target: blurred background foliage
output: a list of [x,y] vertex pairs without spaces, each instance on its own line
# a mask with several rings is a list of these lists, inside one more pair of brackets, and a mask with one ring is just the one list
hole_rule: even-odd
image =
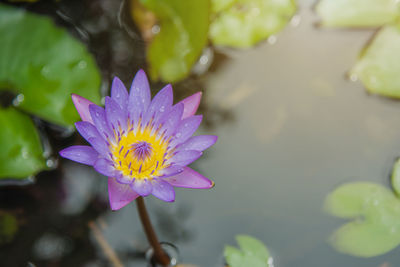
[[378,32],[373,37],[373,38],[360,53],[359,59],[350,71],[349,74],[350,79],[354,81],[358,79],[362,82],[370,93],[396,98],[400,98],[400,66],[400,9],[398,0],[320,0],[316,7],[316,12],[321,17],[321,26],[332,28],[379,28]]
[[147,58],[153,79],[160,79],[166,82],[176,82],[186,77],[208,43],[209,38],[211,45],[238,48],[248,48],[278,32],[285,26],[296,11],[296,6],[293,0],[214,0],[210,1],[196,0],[192,1],[172,0],[131,0],[132,17],[137,25],[141,26],[143,38],[148,41]]
[[3,212],[0,211],[0,244],[7,243],[11,242],[13,239],[18,230],[18,222],[16,218],[16,217],[11,214]]
[[224,46],[240,48],[248,48],[276,33],[286,26],[289,21],[296,11],[296,3],[292,0],[283,0],[279,1],[269,0],[212,0],[212,19],[209,36],[213,45],[220,46]]

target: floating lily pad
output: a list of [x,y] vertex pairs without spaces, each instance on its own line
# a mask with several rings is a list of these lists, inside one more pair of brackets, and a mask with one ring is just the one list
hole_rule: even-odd
[[260,241],[250,236],[244,235],[235,236],[241,250],[231,246],[225,246],[224,255],[226,260],[230,267],[241,267],[245,266],[260,267],[268,267],[269,254],[268,250],[264,244]]
[[296,6],[293,0],[212,0],[214,14],[214,18],[210,26],[210,39],[215,45],[237,47],[241,48],[250,47],[278,32],[285,26],[296,11]]
[[400,200],[388,189],[380,185],[367,182],[359,182],[342,185],[338,188],[326,198],[325,207],[330,214],[343,218],[347,218],[352,220],[335,231],[331,237],[330,241],[334,248],[341,252],[355,256],[362,257],[371,257],[381,255],[388,252],[396,247],[400,244]]
[[207,37],[209,25],[209,20],[210,6],[209,1],[199,0],[139,0],[145,7],[154,13],[159,22],[159,33],[156,34],[148,46],[147,53],[147,57],[150,67],[150,74],[153,79],[161,79],[167,82],[175,82],[182,79],[188,75],[192,66],[196,62],[207,42]]
[[399,198],[400,196],[400,158],[398,159],[397,159],[393,167],[391,178],[392,186],[394,191]]
[[350,75],[354,75],[360,79],[364,84],[369,92],[372,93],[390,97],[400,98],[400,29],[398,25],[389,25],[381,29],[373,40],[370,45],[365,48],[356,64],[350,72]]
[[79,119],[70,97],[71,93],[76,93],[97,103],[101,100],[99,91],[100,83],[100,77],[98,69],[92,57],[88,52],[83,44],[69,35],[67,31],[56,26],[49,18],[37,15],[15,8],[0,4],[0,34],[1,38],[0,61],[0,89],[13,91],[17,94],[21,94],[19,98],[19,108],[36,115],[47,121],[66,126],[71,125]]
[[43,152],[39,137],[35,127],[29,116],[28,116],[13,108],[3,109],[0,108],[0,124],[3,128],[0,132],[0,179],[5,178],[24,179],[31,175],[36,173],[41,170],[46,168],[45,159],[43,156]]
[[397,0],[321,0],[316,7],[316,11],[321,18],[321,25],[329,27],[375,27],[396,21],[399,17],[400,13],[400,8]]

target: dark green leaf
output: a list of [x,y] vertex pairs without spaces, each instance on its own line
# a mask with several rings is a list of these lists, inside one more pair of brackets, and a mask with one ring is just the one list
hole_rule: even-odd
[[12,108],[0,109],[0,125],[2,125],[2,129],[0,132],[0,178],[8,178],[23,179],[38,172],[46,167],[45,160],[43,156],[43,152],[39,137],[35,127],[30,118],[26,115]]
[[0,34],[1,38],[0,61],[0,88],[4,90],[11,90],[20,95],[19,100],[24,100],[19,103],[19,108],[36,115],[44,119],[64,126],[71,125],[79,119],[70,97],[71,93],[75,93],[98,103],[100,99],[99,91],[100,81],[99,72],[92,57],[81,43],[74,39],[64,30],[55,26],[49,18],[29,13],[19,9],[0,4]]

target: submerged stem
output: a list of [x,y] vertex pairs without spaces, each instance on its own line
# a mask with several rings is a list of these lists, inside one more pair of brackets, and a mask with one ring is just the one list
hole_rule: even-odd
[[152,248],[153,248],[154,254],[153,254],[156,261],[158,263],[165,267],[169,266],[170,262],[170,258],[169,257],[162,248],[160,244],[153,228],[148,214],[145,205],[143,197],[138,197],[136,200],[137,207],[140,219],[145,232],[147,238]]

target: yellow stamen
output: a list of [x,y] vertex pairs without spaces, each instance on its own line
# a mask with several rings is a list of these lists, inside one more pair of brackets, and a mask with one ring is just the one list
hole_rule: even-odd
[[114,163],[114,167],[118,170],[120,170],[125,177],[129,177],[137,179],[144,179],[146,178],[151,180],[152,178],[160,175],[160,170],[166,167],[165,165],[165,161],[168,157],[167,149],[169,140],[165,140],[165,138],[156,131],[152,131],[152,128],[148,126],[143,129],[140,124],[135,130],[129,130],[125,132],[120,129],[116,131],[116,144],[111,144],[110,148]]

